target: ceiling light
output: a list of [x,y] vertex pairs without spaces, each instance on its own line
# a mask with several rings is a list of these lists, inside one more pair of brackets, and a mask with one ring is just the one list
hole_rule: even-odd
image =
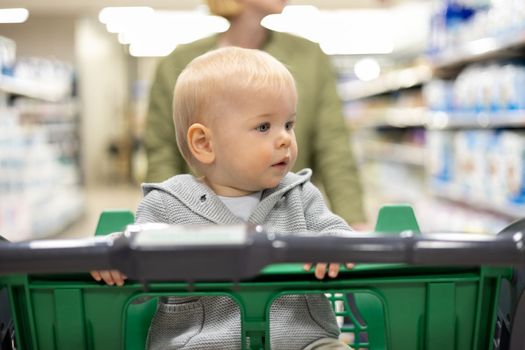
[[394,42],[392,34],[394,28],[392,18],[386,10],[350,10],[320,11],[314,6],[286,6],[281,14],[267,16],[260,22],[263,26],[276,31],[292,33],[306,38],[312,41],[319,43],[324,52],[331,55],[340,54],[388,54],[394,50]]
[[153,8],[144,6],[138,7],[106,7],[101,10],[98,17],[100,22],[104,24],[114,23],[124,21],[129,21],[133,19],[139,20],[140,19],[148,16],[154,13]]
[[29,11],[27,9],[23,8],[10,8],[8,9],[0,9],[0,23],[22,23],[26,21],[29,15]]
[[281,14],[275,14],[266,16],[261,22],[261,25],[274,31],[292,33],[306,38],[314,42],[318,42],[322,33],[320,30],[321,13],[317,7],[309,5],[289,5],[291,6],[286,6]]
[[200,11],[154,11],[151,13],[146,12],[142,18],[138,19],[138,12],[131,12],[130,17],[122,16],[114,17],[108,20],[105,16],[101,16],[106,22],[106,28],[109,32],[118,33],[118,39],[121,44],[130,44],[130,54],[137,57],[150,56],[165,56],[171,52],[177,45],[192,42],[215,33],[224,32],[229,28],[229,22],[223,17],[206,15]]
[[118,40],[120,44],[127,45],[131,43],[131,39],[129,35],[127,33],[123,32],[118,34]]
[[377,60],[370,58],[360,59],[355,65],[354,68],[354,72],[358,79],[362,81],[371,81],[377,79],[380,75],[381,69],[379,64]]
[[129,52],[131,56],[138,57],[161,57],[169,55],[176,47],[176,45],[168,42],[156,41],[148,41],[150,42],[132,43],[129,47]]

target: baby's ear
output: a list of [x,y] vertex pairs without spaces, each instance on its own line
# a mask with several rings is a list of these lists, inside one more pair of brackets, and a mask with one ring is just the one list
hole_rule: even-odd
[[187,134],[188,145],[191,152],[194,158],[201,163],[207,165],[211,164],[215,160],[215,156],[211,140],[211,133],[209,129],[202,124],[198,123],[193,123],[189,128]]

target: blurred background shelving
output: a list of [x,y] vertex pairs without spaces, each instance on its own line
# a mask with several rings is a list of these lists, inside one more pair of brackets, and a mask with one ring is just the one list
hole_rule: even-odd
[[16,68],[9,60],[16,60],[15,43],[8,39],[0,39],[3,60],[1,66],[0,89],[2,117],[0,119],[0,198],[0,221],[3,234],[9,239],[26,239],[34,237],[45,237],[59,233],[74,222],[82,215],[83,205],[83,196],[81,190],[81,154],[79,136],[80,127],[74,87],[74,73],[72,67],[62,62],[42,59],[22,59],[17,61]]
[[462,8],[464,20],[444,31],[437,27],[434,38],[445,37],[444,46],[440,46],[440,40],[432,41],[428,56],[434,67],[434,79],[427,84],[425,93],[430,112],[429,122],[429,184],[432,195],[493,213],[510,221],[523,216],[525,209],[524,174],[523,169],[525,136],[524,129],[525,96],[523,90],[525,79],[524,3],[517,1],[498,2],[493,1],[478,7]]
[[[498,230],[502,225],[522,216],[525,211],[523,159],[524,93],[523,65],[525,56],[524,29],[524,4],[516,1],[443,1],[434,8],[430,18],[429,39],[424,50],[410,62],[381,74],[369,81],[358,79],[341,82],[341,95],[345,101],[348,124],[354,134],[354,146],[364,173],[368,174],[364,180],[371,216],[384,201],[407,201],[413,204],[419,213],[425,213],[422,227],[433,229],[443,229],[451,226],[451,220],[441,220],[455,210],[454,228],[485,231]],[[388,174],[382,181],[381,174]]]
[[[282,15],[264,19],[263,24],[275,30],[287,31],[316,41],[331,58],[338,73],[338,87],[365,191],[365,201],[370,222],[374,221],[377,210],[383,203],[406,202],[413,204],[424,230],[456,230],[494,233],[525,212],[525,3],[521,0],[291,0]],[[55,235],[75,236],[93,226],[100,210],[109,207],[124,207],[134,210],[141,196],[139,184],[144,178],[146,161],[141,141],[148,101],[149,89],[156,63],[177,45],[224,29],[225,22],[207,15],[200,0],[153,0],[148,2],[107,0],[64,2],[55,0],[44,3],[36,0],[3,0],[1,8],[26,7],[30,14],[25,23],[0,25],[0,129],[0,234],[16,232],[17,239]],[[145,19],[141,26],[149,30],[130,39],[125,25],[116,26],[107,20],[110,6],[145,5],[137,9]],[[54,73],[54,78],[42,82],[41,75]],[[134,17],[132,28],[137,29],[138,17]],[[184,16],[192,16],[193,28]]]

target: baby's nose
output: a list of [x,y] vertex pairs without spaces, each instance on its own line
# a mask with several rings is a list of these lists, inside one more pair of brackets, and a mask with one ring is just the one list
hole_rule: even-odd
[[281,147],[288,147],[291,143],[291,139],[292,137],[288,130],[284,130],[282,131],[281,131],[277,140],[278,146]]

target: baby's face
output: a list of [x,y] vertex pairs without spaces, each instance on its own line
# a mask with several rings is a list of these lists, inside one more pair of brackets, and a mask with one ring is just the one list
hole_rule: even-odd
[[213,146],[216,156],[212,181],[221,186],[232,190],[222,195],[238,196],[270,188],[276,187],[282,179],[291,169],[296,161],[297,153],[297,146],[294,130],[296,118],[296,93],[292,90],[286,90],[279,94],[270,91],[266,92],[243,91],[235,95],[234,101],[226,101],[222,114],[214,119],[211,129],[213,136]]

